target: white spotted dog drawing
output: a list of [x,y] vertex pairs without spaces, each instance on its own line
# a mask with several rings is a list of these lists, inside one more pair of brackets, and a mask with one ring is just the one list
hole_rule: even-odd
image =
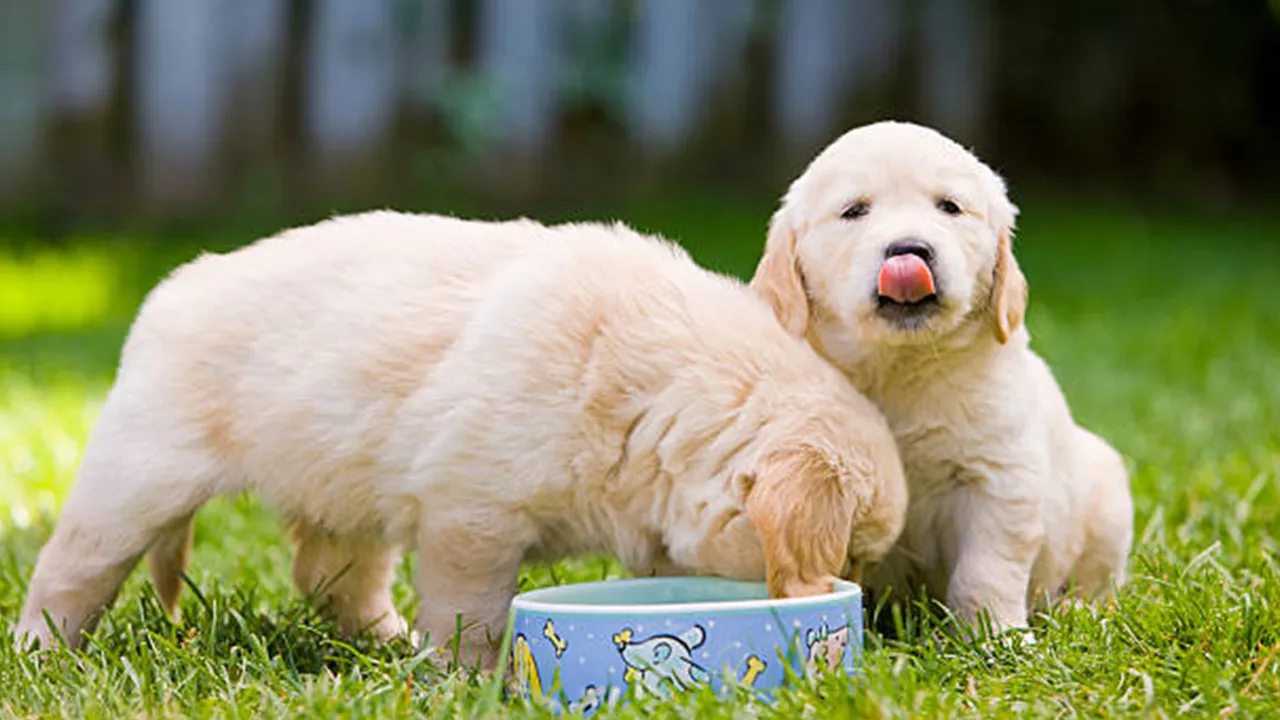
[[701,646],[706,640],[706,633],[701,626],[696,625],[679,635],[660,634],[638,641],[632,640],[632,630],[627,628],[615,635],[613,639],[624,662],[639,680],[636,690],[668,697],[674,692],[683,692],[708,684],[711,680],[710,674],[693,660],[693,650]]

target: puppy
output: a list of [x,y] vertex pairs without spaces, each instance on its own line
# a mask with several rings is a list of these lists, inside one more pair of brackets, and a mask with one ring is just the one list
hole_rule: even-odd
[[1024,627],[1033,602],[1071,592],[1077,599],[1093,598],[1124,582],[1134,520],[1127,475],[1121,456],[1097,436],[1075,424],[1063,396],[1045,363],[1030,348],[1023,322],[1028,288],[1011,249],[1015,213],[1001,178],[957,143],[928,128],[886,121],[852,130],[825,149],[792,185],[772,220],[764,254],[751,284],[793,335],[805,338],[883,410],[898,441],[912,493],[907,525],[898,545],[867,583],[873,587],[924,588],[971,624],[984,610],[997,627]]
[[596,551],[615,553],[637,575],[699,573],[766,581],[772,597],[830,592],[833,577],[888,552],[906,519],[906,485],[895,443],[881,413],[805,343],[787,335],[768,307],[739,282],[702,270],[678,247],[619,226],[468,222],[450,218],[379,212],[341,218],[282,234],[223,256],[205,256],[178,270],[148,296],[126,340],[119,371],[54,534],[40,554],[17,631],[47,647],[57,632],[76,645],[142,554],[149,552],[155,586],[166,610],[175,611],[194,512],[213,496],[255,490],[289,519],[298,545],[293,577],[301,591],[320,594],[346,633],[369,628],[384,638],[407,631],[388,590],[400,548],[416,548],[417,629],[435,649],[450,643],[461,615],[460,653],[467,662],[492,666],[522,562]]

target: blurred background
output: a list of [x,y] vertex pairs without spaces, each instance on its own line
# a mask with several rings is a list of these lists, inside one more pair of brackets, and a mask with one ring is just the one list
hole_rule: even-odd
[[469,199],[491,208],[577,207],[647,192],[670,194],[678,188],[775,197],[817,149],[851,126],[884,118],[910,119],[936,126],[972,147],[1011,178],[1015,191],[1031,186],[1180,197],[1216,206],[1275,195],[1280,177],[1280,1],[1274,0],[474,0],[0,0],[0,213],[42,235],[56,237],[82,222],[240,212],[288,213],[382,204],[439,209]]
[[160,277],[201,250],[231,248],[272,232],[340,212],[382,207],[486,217],[617,218],[682,241],[711,268],[747,276],[753,271],[776,200],[817,150],[854,125],[895,117],[933,125],[969,146],[1006,176],[1021,212],[1018,252],[1033,287],[1030,325],[1082,418],[1152,469],[1192,463],[1177,438],[1214,431],[1223,442],[1280,427],[1277,366],[1280,242],[1280,0],[314,0],[0,0],[0,528],[7,513],[20,525],[55,508],[72,475],[137,305]]

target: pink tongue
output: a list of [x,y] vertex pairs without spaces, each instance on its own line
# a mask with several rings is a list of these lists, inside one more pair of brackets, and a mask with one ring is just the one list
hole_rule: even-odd
[[933,277],[925,261],[915,254],[903,254],[890,257],[883,263],[878,280],[878,294],[899,303],[909,304],[920,301],[936,292]]

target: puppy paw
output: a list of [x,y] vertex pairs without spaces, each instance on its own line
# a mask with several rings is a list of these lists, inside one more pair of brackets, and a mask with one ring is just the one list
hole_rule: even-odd
[[[412,641],[416,633],[411,633],[407,621],[398,613],[383,616],[370,630],[381,642],[388,642],[398,638],[408,638]],[[417,647],[417,642],[413,642],[414,646]]]
[[826,576],[815,581],[805,580],[795,578],[783,584],[780,593],[780,597],[787,598],[797,598],[828,594],[834,591],[836,578],[832,576]]
[[1029,628],[1013,628],[1006,630],[995,636],[991,636],[980,642],[979,647],[989,653],[1014,653],[1035,648],[1038,641],[1033,631]]
[[46,642],[36,634],[28,630],[16,628],[11,636],[11,640],[18,653],[27,653],[42,648],[46,646]]
[[375,617],[370,617],[357,622],[353,621],[339,622],[339,629],[344,635],[353,636],[362,635],[366,633],[373,635],[379,643],[386,643],[403,638],[410,638],[410,629],[408,624],[400,614],[394,612]]
[[42,613],[38,618],[23,618],[12,631],[11,639],[19,653],[37,652],[50,650],[62,643],[61,638],[52,630]]

